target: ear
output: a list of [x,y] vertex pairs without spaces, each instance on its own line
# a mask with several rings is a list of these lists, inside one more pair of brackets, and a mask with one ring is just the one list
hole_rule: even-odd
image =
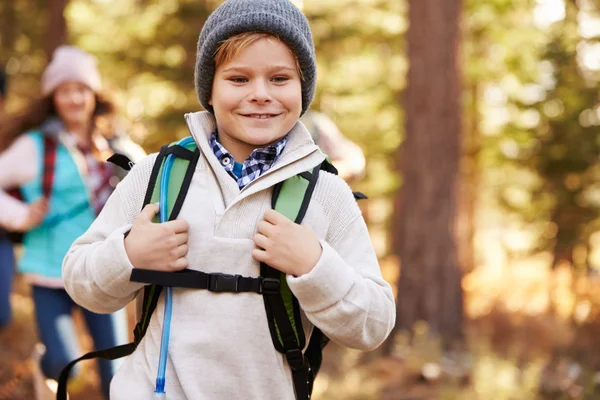
[[213,104],[212,100],[212,96],[211,96],[208,101],[208,104],[212,106]]

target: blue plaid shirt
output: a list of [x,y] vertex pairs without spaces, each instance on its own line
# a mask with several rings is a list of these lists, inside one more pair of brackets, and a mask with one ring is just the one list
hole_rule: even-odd
[[215,155],[224,168],[236,181],[240,190],[255,179],[269,170],[277,160],[283,151],[287,141],[287,135],[277,142],[267,147],[256,149],[250,154],[249,158],[244,161],[241,167],[241,172],[238,177],[234,170],[235,161],[233,157],[217,140],[217,133],[215,130],[210,137],[210,144]]

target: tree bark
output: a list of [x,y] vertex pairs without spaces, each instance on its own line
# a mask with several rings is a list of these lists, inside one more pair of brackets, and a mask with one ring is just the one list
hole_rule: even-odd
[[67,28],[66,21],[64,17],[64,12],[69,0],[46,0],[48,9],[47,31],[44,47],[47,56],[50,61],[54,50],[61,45],[67,43]]
[[463,130],[465,137],[463,141],[463,153],[461,157],[462,165],[459,201],[459,245],[458,247],[459,263],[464,274],[468,274],[474,270],[476,266],[475,244],[476,226],[476,215],[480,178],[480,164],[479,160],[481,151],[481,136],[479,130],[479,118],[478,85],[474,84],[469,88],[471,100],[469,101],[470,110],[467,114],[469,123],[467,128]]
[[463,296],[461,285],[462,272],[458,261],[456,232],[457,204],[457,192],[461,147],[461,102],[460,35],[461,0],[409,0],[408,58],[410,64],[405,95],[406,129],[405,141],[397,154],[397,165],[403,174],[403,187],[396,200],[393,246],[401,261],[401,272],[398,287],[397,329],[412,331],[415,321],[427,321],[431,335],[440,335],[446,345],[462,340]]
[[12,52],[17,35],[17,31],[15,3],[14,1],[8,1],[0,3],[0,65],[5,65],[8,60],[9,56]]

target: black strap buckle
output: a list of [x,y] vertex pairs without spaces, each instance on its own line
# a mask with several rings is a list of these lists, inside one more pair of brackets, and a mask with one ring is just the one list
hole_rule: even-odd
[[301,349],[293,349],[291,350],[286,351],[286,358],[288,363],[293,371],[297,371],[302,369],[304,367],[305,359],[304,361],[304,356]]
[[261,293],[268,294],[278,294],[280,290],[280,280],[275,278],[261,278]]
[[209,277],[208,287],[207,289],[211,292],[239,292],[239,281],[242,275],[232,275],[220,273],[213,273],[208,275]]

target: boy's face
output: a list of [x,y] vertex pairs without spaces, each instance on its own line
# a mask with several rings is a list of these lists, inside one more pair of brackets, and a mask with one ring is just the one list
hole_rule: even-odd
[[212,94],[209,104],[213,107],[221,143],[236,157],[236,153],[248,156],[252,150],[274,143],[288,133],[298,120],[302,109],[301,79],[297,71],[295,58],[285,44],[275,39],[262,38],[242,50],[230,61],[217,66],[213,83]]

